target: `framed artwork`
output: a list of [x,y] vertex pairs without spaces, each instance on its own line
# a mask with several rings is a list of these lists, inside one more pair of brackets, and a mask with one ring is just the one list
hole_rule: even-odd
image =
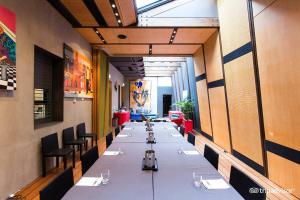
[[0,6],[0,89],[8,90],[13,91],[11,90],[16,90],[16,34],[16,15],[11,11],[2,6]]
[[64,44],[64,91],[65,97],[70,97],[89,98],[93,98],[93,92],[92,90],[93,86],[92,79],[93,81],[92,74],[92,67],[91,60],[82,54],[68,46],[69,45]]
[[130,81],[130,108],[135,110],[148,113],[146,112],[151,112],[151,81],[149,80],[136,80],[134,81]]

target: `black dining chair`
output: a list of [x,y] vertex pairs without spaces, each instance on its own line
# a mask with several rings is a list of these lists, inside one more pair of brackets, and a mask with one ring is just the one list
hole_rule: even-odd
[[85,173],[95,162],[99,157],[98,148],[98,146],[96,146],[92,148],[91,149],[81,156],[82,173],[82,175],[85,174]]
[[188,139],[187,137],[188,142],[195,146],[195,135],[193,133],[189,132],[188,133]]
[[62,198],[67,192],[74,184],[73,173],[72,169],[71,167],[67,169],[50,182],[46,187],[39,192],[40,194],[40,200],[61,200]]
[[184,137],[185,128],[182,126],[180,126],[179,132],[180,132],[183,137]]
[[97,146],[97,142],[98,138],[97,133],[86,133],[86,128],[85,123],[81,123],[77,125],[77,138],[84,138],[82,139],[86,140],[86,138],[91,138],[92,148],[93,146],[94,141],[95,139],[96,143]]
[[[231,169],[229,182],[234,189],[246,200],[265,200],[266,198],[266,196],[265,189],[258,184],[244,173],[235,167],[231,165]],[[253,190],[255,191],[259,191],[259,192],[251,192],[253,193],[250,192],[253,187]],[[264,191],[262,192],[260,192],[260,191]]]
[[121,128],[121,130],[126,126],[124,125],[122,125]]
[[42,158],[42,174],[44,178],[46,175],[46,158],[49,157],[56,157],[56,167],[60,166],[59,165],[59,157],[63,157],[64,167],[65,170],[67,166],[67,156],[71,154],[73,155],[73,167],[75,167],[75,150],[72,148],[59,148],[58,142],[58,138],[57,133],[52,133],[54,134],[51,134],[42,138],[41,138]]
[[135,120],[131,119],[130,122],[135,122]]
[[118,127],[116,128],[115,129],[115,138],[120,132],[120,128]]
[[111,131],[110,133],[106,135],[106,148],[108,148],[111,144],[113,140],[113,136]]
[[137,119],[136,122],[143,122],[143,120],[141,119]]
[[217,170],[218,168],[219,154],[215,152],[212,148],[205,144],[204,151],[204,156]]
[[80,157],[82,154],[82,149],[83,145],[85,145],[87,151],[87,140],[82,139],[84,138],[76,139],[75,140],[74,133],[74,128],[72,127],[70,127],[63,130],[63,147],[72,146],[74,150],[76,145],[80,151]]

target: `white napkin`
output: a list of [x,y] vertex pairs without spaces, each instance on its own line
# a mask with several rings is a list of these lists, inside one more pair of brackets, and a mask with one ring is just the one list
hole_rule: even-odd
[[122,129],[127,130],[131,130],[133,128],[129,127],[125,127]]
[[174,127],[167,127],[168,130],[170,130],[174,129]]
[[179,134],[170,134],[174,137],[181,137],[183,135]]
[[118,154],[121,152],[118,151],[105,151],[103,155],[112,156],[120,155]]
[[213,180],[202,180],[203,185],[208,189],[227,189],[231,187],[222,179],[215,179]]
[[199,152],[194,150],[188,151],[185,150],[183,151],[185,155],[199,155]]
[[121,134],[117,135],[117,137],[127,137],[129,136],[124,134]]
[[99,186],[101,183],[103,179],[103,177],[83,177],[77,182],[76,186]]

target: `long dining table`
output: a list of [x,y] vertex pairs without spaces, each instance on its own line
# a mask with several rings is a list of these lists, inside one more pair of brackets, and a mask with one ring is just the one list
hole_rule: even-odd
[[[95,199],[116,200],[186,200],[206,199],[209,200],[238,200],[243,199],[236,190],[230,186],[228,189],[206,189],[204,186],[200,187],[195,187],[193,181],[193,172],[196,172],[202,176],[203,180],[208,179],[224,179],[221,175],[201,154],[195,155],[187,155],[179,152],[182,150],[187,151],[196,151],[195,147],[184,139],[175,127],[173,123],[167,122],[154,122],[153,130],[156,142],[155,144],[147,144],[146,139],[148,135],[146,131],[146,127],[144,122],[126,122],[125,126],[106,151],[122,151],[124,154],[116,155],[101,155],[99,158],[82,177],[99,177],[102,172],[110,171],[110,179],[108,184],[97,186],[79,186],[75,184],[66,194],[62,199],[69,200],[91,200]],[[145,155],[145,151],[150,149],[154,150],[157,159],[158,169],[157,171],[142,170],[142,160]]]

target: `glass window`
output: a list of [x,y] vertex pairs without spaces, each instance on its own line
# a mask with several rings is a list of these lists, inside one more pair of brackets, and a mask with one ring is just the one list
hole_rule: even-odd
[[172,82],[171,77],[158,77],[158,86],[161,87],[171,87],[172,86]]
[[138,9],[151,4],[154,3],[161,1],[159,0],[136,0],[136,5]]

